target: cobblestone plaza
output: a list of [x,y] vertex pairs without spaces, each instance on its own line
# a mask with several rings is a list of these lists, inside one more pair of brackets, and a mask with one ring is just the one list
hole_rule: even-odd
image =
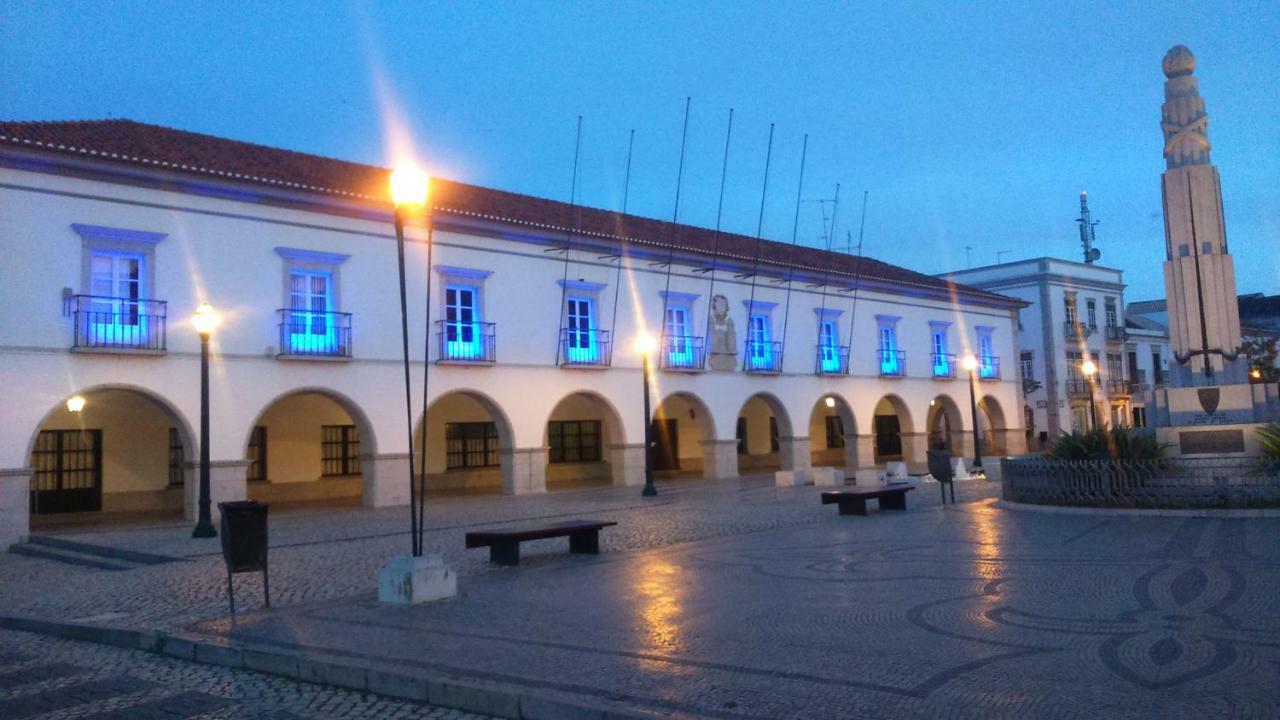
[[[188,539],[186,526],[108,529],[60,537],[170,554],[173,562],[114,572],[10,555],[0,557],[6,614],[125,628],[169,630],[244,645],[481,684],[606,710],[700,717],[1275,717],[1280,699],[1280,600],[1280,519],[1047,514],[1002,508],[993,483],[961,484],[959,506],[939,508],[935,484],[911,493],[908,512],[844,518],[820,504],[814,488],[775,489],[765,478],[664,483],[656,500],[642,503],[632,489],[597,489],[528,497],[450,499],[429,505],[428,551],[439,551],[461,575],[459,597],[409,609],[378,605],[371,592],[378,565],[407,541],[402,512],[359,510],[282,514],[272,519],[273,611],[261,610],[259,581],[248,575],[236,580],[242,612],[233,626],[225,616],[225,580],[215,546]],[[519,568],[491,568],[484,551],[462,551],[462,534],[469,529],[575,517],[619,521],[602,535],[602,556],[567,556],[560,540],[530,544]],[[219,668],[271,684],[289,681]],[[72,648],[58,658],[76,665]]]

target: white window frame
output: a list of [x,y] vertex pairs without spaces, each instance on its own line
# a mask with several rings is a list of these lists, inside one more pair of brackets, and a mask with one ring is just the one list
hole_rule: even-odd
[[[288,347],[280,347],[277,354],[282,357],[299,356],[325,356],[330,352],[316,352],[317,349],[338,350],[336,313],[342,310],[340,272],[341,267],[351,255],[310,249],[278,246],[273,251],[282,258],[283,296],[280,308],[288,313],[288,319],[280,319],[289,324]],[[325,310],[294,307],[293,280],[295,276],[307,278],[308,286],[311,278],[327,278],[327,297]],[[310,298],[312,294],[309,287],[305,295]],[[304,332],[293,332],[301,326]],[[285,334],[281,332],[281,340],[285,341]],[[302,315],[300,324],[296,315]]]

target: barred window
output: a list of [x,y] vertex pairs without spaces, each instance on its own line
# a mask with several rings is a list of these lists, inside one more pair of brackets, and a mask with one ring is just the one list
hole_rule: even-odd
[[361,473],[360,458],[360,439],[358,429],[353,425],[322,425],[322,474],[330,476],[357,475]]
[[265,481],[267,477],[267,428],[263,426],[254,426],[248,445],[248,455],[250,463],[247,473],[247,481]]
[[496,424],[492,422],[446,423],[446,469],[458,469],[499,466],[498,442],[498,435]]
[[832,449],[845,447],[845,439],[842,418],[837,415],[830,415],[825,417],[826,443],[828,448]]
[[548,423],[549,459],[550,463],[599,462],[602,457],[600,422],[592,420],[586,421],[552,421]]

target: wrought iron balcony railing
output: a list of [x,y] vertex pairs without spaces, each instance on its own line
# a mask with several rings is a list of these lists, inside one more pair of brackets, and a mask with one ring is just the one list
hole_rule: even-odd
[[999,380],[1001,376],[1000,367],[1000,358],[996,356],[978,356],[977,378],[980,380]]
[[346,358],[351,357],[351,313],[279,309],[279,357],[333,357]]
[[1106,386],[1108,395],[1113,397],[1120,396],[1129,396],[1133,394],[1135,384],[1125,379],[1108,379]]
[[1127,333],[1124,327],[1117,325],[1107,325],[1105,328],[1105,338],[1108,343],[1124,343],[1127,339]]
[[559,365],[571,367],[609,367],[611,363],[612,349],[611,332],[592,329],[587,330],[562,328],[560,332],[559,351]]
[[660,341],[659,354],[659,365],[662,369],[686,371],[700,371],[704,369],[705,357],[705,339],[699,336],[681,335],[663,335]]
[[1083,325],[1078,322],[1066,321],[1063,326],[1064,330],[1064,335],[1066,339],[1081,338],[1089,338],[1097,328]]
[[492,364],[496,362],[496,324],[481,322],[453,322],[445,320],[436,321],[438,345],[438,362],[445,363],[478,364]]
[[816,347],[815,364],[815,373],[819,375],[848,375],[849,346],[819,345]]
[[744,344],[744,370],[749,373],[760,374],[777,374],[782,371],[783,353],[783,344],[779,341],[749,341]]
[[86,295],[73,295],[66,300],[66,311],[73,318],[74,334],[72,349],[84,351],[99,350],[138,350],[160,352],[166,351],[167,333],[167,305],[166,301]]
[[905,352],[897,350],[887,350],[883,349],[876,351],[876,360],[878,364],[879,371],[879,375],[883,377],[901,377],[905,376]]
[[1069,397],[1088,397],[1092,394],[1089,380],[1081,378],[1068,378],[1065,383],[1066,387],[1066,392]]
[[956,355],[952,354],[941,354],[935,353],[931,355],[932,361],[932,376],[935,378],[952,378],[956,377],[957,369]]

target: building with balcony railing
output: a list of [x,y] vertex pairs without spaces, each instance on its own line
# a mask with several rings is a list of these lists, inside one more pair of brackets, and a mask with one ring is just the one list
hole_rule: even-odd
[[995,356],[978,356],[977,378],[980,380],[989,381],[999,380],[1001,377],[1001,367],[1000,358]]
[[957,373],[957,359],[954,354],[946,353],[935,353],[931,355],[932,361],[932,377],[940,379],[952,379],[956,377]]
[[[250,497],[280,505],[318,500],[380,506],[407,503],[411,472],[431,493],[529,493],[594,484],[642,482],[646,454],[662,477],[717,476],[828,464],[853,472],[899,458],[923,472],[927,437],[965,453],[980,432],[986,447],[1017,453],[1023,439],[1020,385],[1007,376],[981,386],[977,429],[968,414],[968,383],[905,359],[983,345],[994,358],[1016,352],[1016,313],[1026,302],[876,261],[443,180],[431,181],[431,211],[406,223],[405,257],[412,406],[406,423],[397,251],[385,169],[125,121],[0,124],[1,232],[8,239],[0,283],[17,291],[0,304],[0,380],[7,392],[0,446],[0,547],[29,532],[29,512],[143,510],[172,519],[194,511],[201,346],[190,317],[205,302],[222,317],[211,338],[211,488],[213,502]],[[642,332],[658,336],[651,377],[652,415],[643,417],[641,359],[632,349]],[[645,449],[645,428],[654,429],[654,447]]]

